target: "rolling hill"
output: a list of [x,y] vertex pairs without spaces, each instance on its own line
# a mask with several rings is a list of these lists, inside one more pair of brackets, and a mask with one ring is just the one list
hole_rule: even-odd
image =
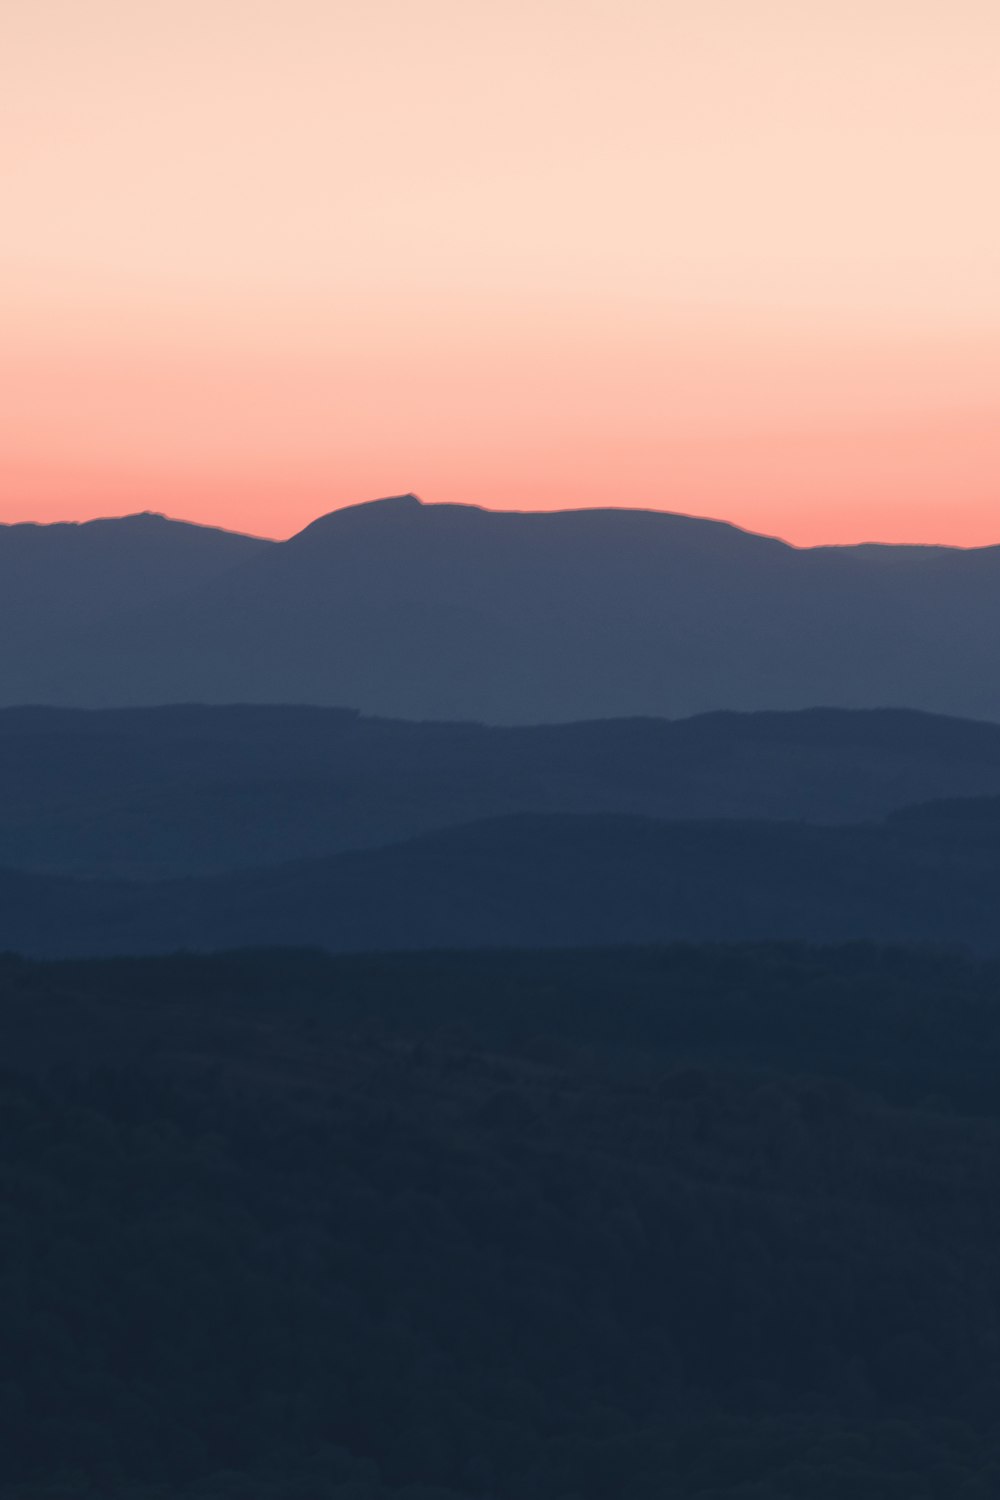
[[1000,795],[1000,726],[899,711],[714,714],[676,721],[641,719],[520,728],[381,720],[344,710],[274,706],[176,707],[141,710],[0,709],[0,866],[90,877],[149,879],[225,872],[389,844],[449,826],[515,814],[613,814],[668,819],[764,819],[847,824],[881,818],[907,804]]
[[750,941],[769,940],[919,942],[1000,954],[1000,798],[972,818],[948,816],[939,804],[933,817],[893,817],[886,822],[838,827],[766,822],[668,822],[619,816],[521,815],[435,832],[399,844],[225,876],[158,882],[76,880],[7,870],[0,873],[0,949],[43,957],[131,954],[257,946],[307,946],[338,952],[473,948],[607,946],[675,941]]

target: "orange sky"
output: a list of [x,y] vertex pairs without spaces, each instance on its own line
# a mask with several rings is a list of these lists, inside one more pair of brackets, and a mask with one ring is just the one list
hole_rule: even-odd
[[284,536],[332,506],[400,490],[509,508],[632,503],[718,515],[801,542],[872,539],[1000,542],[1000,206],[993,179],[1000,128],[1000,9],[995,0],[375,0],[13,0],[0,6],[0,520],[58,519],[143,508]]

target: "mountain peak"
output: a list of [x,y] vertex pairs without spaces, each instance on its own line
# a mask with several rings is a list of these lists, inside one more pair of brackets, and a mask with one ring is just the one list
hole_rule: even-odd
[[422,506],[423,502],[418,495],[412,492],[379,498],[372,501],[367,502],[368,506],[375,506],[396,510],[411,509]]
[[416,494],[408,493],[383,497],[338,508],[319,517],[289,539],[290,543],[295,543],[301,538],[313,538],[319,533],[350,525],[354,522],[369,522],[385,519],[390,520],[404,517],[425,509],[424,504]]
[[342,507],[320,519],[325,520],[356,513],[364,513],[370,515],[375,512],[393,515],[407,513],[423,508],[423,501],[414,492],[382,497]]

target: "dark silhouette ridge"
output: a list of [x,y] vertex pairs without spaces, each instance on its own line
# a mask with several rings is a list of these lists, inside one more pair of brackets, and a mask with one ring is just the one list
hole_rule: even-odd
[[11,709],[0,711],[0,865],[88,876],[144,878],[219,872],[385,844],[450,825],[514,813],[614,813],[669,818],[787,819],[842,824],[880,818],[906,804],[1000,795],[1000,726],[899,711],[806,710],[795,714],[714,714],[686,720],[623,720],[524,728],[369,719],[350,711],[318,708],[179,706],[140,710]]
[[[908,707],[968,717],[1000,719],[994,644],[1000,636],[1000,548],[882,547],[801,549],[718,522],[653,511],[606,510],[527,513],[428,505],[409,494],[333,512],[282,544],[183,528],[186,546],[213,554],[200,579],[181,567],[149,588],[127,564],[121,536],[105,531],[110,562],[75,555],[69,613],[60,602],[36,640],[42,601],[60,596],[60,568],[38,566],[32,583],[3,608],[17,646],[0,659],[0,701],[119,706],[168,702],[347,702],[385,716],[524,723],[754,709]],[[133,577],[130,588],[104,589],[101,568]],[[163,549],[146,518],[146,551],[159,555]]]
[[1000,954],[1000,821],[895,819],[886,823],[826,828],[802,823],[662,821],[636,817],[523,814],[433,832],[403,843],[226,876],[133,884],[0,871],[0,948],[41,957],[208,950],[253,944],[318,947],[334,952],[500,947],[542,948],[703,941],[920,942]]

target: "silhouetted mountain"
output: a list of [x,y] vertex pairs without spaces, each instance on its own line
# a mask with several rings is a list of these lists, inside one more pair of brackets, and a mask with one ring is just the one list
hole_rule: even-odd
[[90,663],[100,622],[109,622],[112,639],[127,614],[166,597],[182,599],[187,591],[211,584],[223,572],[267,548],[271,544],[248,536],[172,521],[155,514],[145,514],[81,523],[0,525],[0,702],[71,702],[77,693],[76,675]]
[[194,701],[351,703],[369,714],[523,723],[638,715],[683,715],[718,709],[899,706],[984,718],[1000,718],[1000,684],[993,659],[1000,632],[1000,548],[872,547],[800,549],[720,523],[671,514],[622,510],[501,514],[464,506],[426,506],[406,496],[334,512],[283,544],[247,544],[248,557],[198,586],[140,608],[105,611],[104,625],[63,638],[62,675],[37,670],[26,631],[22,631],[17,671],[6,665],[0,700],[109,705]]
[[82,881],[17,872],[0,872],[0,948],[42,956],[136,953],[262,945],[317,946],[332,951],[641,944],[677,940],[921,941],[1000,953],[1000,822],[892,822],[833,828],[791,823],[663,822],[640,818],[522,815],[437,832],[397,845],[230,876],[149,883]]
[[1000,726],[897,711],[810,710],[794,714],[714,714],[681,721],[625,720],[530,728],[378,720],[339,710],[288,706],[85,711],[52,709],[0,710],[0,864],[54,873],[150,878],[234,870],[393,842],[446,826],[514,813],[614,813],[666,818],[761,818],[843,823],[877,819],[909,803],[1000,794]]

